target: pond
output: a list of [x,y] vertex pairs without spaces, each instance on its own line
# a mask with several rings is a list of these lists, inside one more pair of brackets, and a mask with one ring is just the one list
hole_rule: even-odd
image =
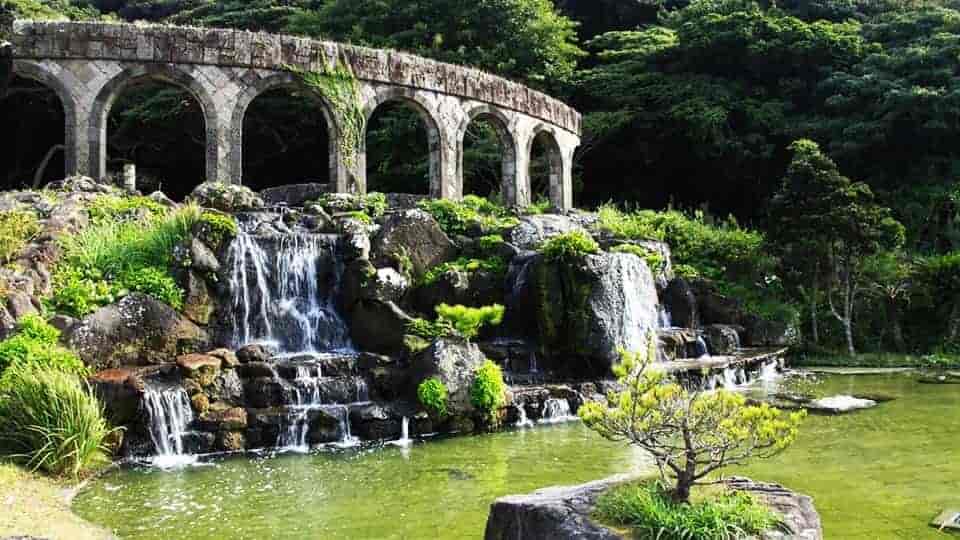
[[[579,424],[573,423],[493,434],[432,441],[404,449],[389,446],[373,449],[217,459],[209,465],[170,471],[129,467],[103,476],[77,497],[74,508],[81,516],[115,530],[121,537],[138,539],[183,538],[481,538],[489,505],[499,495],[528,492],[549,485],[580,483],[620,472],[648,469],[650,461],[638,451],[604,441]],[[824,521],[826,537],[847,539],[944,538],[926,523],[943,508],[960,506],[960,386],[917,385],[915,375],[827,376],[822,387],[828,393],[885,393],[899,398],[873,409],[839,417],[812,416],[806,421],[797,444],[779,456],[734,472],[783,484],[814,496]]]

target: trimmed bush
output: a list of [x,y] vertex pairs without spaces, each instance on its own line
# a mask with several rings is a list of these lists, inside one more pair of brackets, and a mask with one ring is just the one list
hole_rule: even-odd
[[31,212],[15,211],[0,212],[0,265],[6,264],[18,256],[20,252],[29,241],[40,232],[40,228],[36,215]]
[[5,379],[7,371],[13,367],[27,365],[44,367],[84,375],[89,371],[75,353],[59,345],[60,332],[38,315],[27,315],[20,320],[15,334],[0,342],[0,386]]
[[423,380],[418,387],[417,393],[419,401],[428,411],[432,415],[438,418],[446,416],[447,410],[448,392],[446,387],[436,376]]
[[468,340],[477,336],[481,327],[485,325],[499,325],[502,321],[505,309],[502,305],[497,304],[476,308],[467,307],[462,305],[453,305],[441,304],[435,308],[438,315],[439,322],[453,328],[459,335]]
[[167,271],[154,267],[145,267],[134,270],[129,270],[118,276],[117,285],[122,288],[122,293],[137,292],[150,295],[179,311],[183,308],[184,291],[177,284]]
[[632,528],[636,538],[655,538],[664,540],[715,539],[735,539],[753,537],[778,525],[779,521],[775,514],[748,494],[740,492],[724,492],[707,499],[690,503],[679,503],[672,500],[669,491],[656,482],[616,487],[598,497],[595,513],[600,522]]
[[0,451],[5,457],[24,463],[32,470],[42,469],[52,474],[76,476],[98,464],[106,462],[109,454],[107,440],[114,432],[105,419],[103,407],[78,375],[47,367],[19,363],[8,369],[0,389]]
[[440,226],[448,235],[466,235],[473,229],[478,228],[488,234],[497,232],[515,226],[519,221],[504,207],[490,200],[473,195],[467,195],[459,202],[444,199],[426,200],[420,202],[420,208],[431,214],[438,222]]
[[200,221],[204,231],[205,239],[213,246],[220,246],[225,240],[230,240],[237,236],[239,232],[239,228],[234,218],[230,215],[209,211],[203,211],[200,217]]
[[100,195],[91,201],[86,207],[91,223],[95,226],[110,222],[127,221],[137,221],[146,217],[159,217],[167,214],[168,208],[147,197],[141,196],[132,196],[124,197],[113,195]]
[[554,237],[546,241],[541,247],[541,252],[550,260],[558,261],[578,259],[590,254],[595,254],[600,252],[600,248],[596,241],[587,233],[578,230],[574,230]]
[[479,410],[485,413],[491,422],[495,420],[497,411],[506,403],[506,386],[500,366],[488,359],[476,370],[474,380],[471,387],[471,403]]
[[492,257],[485,259],[475,259],[463,257],[454,261],[441,264],[429,270],[422,278],[422,283],[428,285],[434,283],[438,280],[445,274],[452,271],[460,271],[468,273],[473,273],[479,271],[486,271],[499,276],[504,276],[507,271],[507,263],[502,257]]

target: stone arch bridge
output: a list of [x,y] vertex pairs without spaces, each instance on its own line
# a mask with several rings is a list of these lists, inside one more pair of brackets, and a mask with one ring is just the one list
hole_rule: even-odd
[[[340,62],[349,65],[358,80],[364,114],[368,120],[378,106],[391,101],[404,101],[418,111],[426,124],[430,143],[430,192],[433,197],[459,199],[463,192],[462,160],[464,135],[471,121],[483,117],[496,127],[503,147],[502,190],[506,203],[523,207],[531,202],[529,169],[531,149],[535,136],[547,142],[550,167],[550,199],[557,209],[572,208],[572,157],[580,141],[581,117],[575,110],[552,98],[508,80],[473,69],[442,63],[408,54],[296,37],[222,29],[102,23],[15,21],[12,33],[14,74],[46,85],[59,95],[65,114],[65,158],[67,174],[82,174],[98,178],[106,176],[106,124],[112,104],[125,89],[145,80],[162,80],[188,90],[201,105],[206,125],[206,175],[208,181],[242,182],[243,120],[248,105],[260,94],[274,88],[302,84],[290,68],[316,72]],[[317,95],[330,131],[330,179],[336,192],[366,192],[365,137],[359,137],[358,148],[345,147],[342,125],[323,96]]]

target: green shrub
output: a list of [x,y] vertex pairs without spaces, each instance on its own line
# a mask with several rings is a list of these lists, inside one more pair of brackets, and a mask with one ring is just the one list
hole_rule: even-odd
[[207,210],[201,213],[200,220],[206,241],[212,246],[219,246],[224,242],[232,239],[238,235],[239,229],[235,219],[230,215]]
[[635,255],[644,260],[652,273],[657,274],[661,273],[664,269],[666,265],[666,261],[660,253],[642,246],[631,244],[620,244],[612,249],[613,252],[622,253],[627,253]]
[[525,208],[523,213],[529,215],[540,215],[549,212],[552,208],[552,202],[548,198],[540,197],[538,199],[526,208]]
[[87,210],[90,221],[94,226],[110,222],[127,221],[135,221],[147,217],[157,217],[165,215],[170,209],[147,197],[139,196],[128,196],[124,197],[113,195],[100,195],[91,201],[87,206]]
[[370,192],[365,197],[365,209],[367,213],[375,219],[382,217],[385,213],[388,207],[387,199],[385,194],[376,192]]
[[499,249],[505,242],[503,236],[499,234],[484,235],[477,240],[481,251],[485,253],[489,253]]
[[39,233],[40,229],[36,215],[31,212],[15,211],[0,212],[0,265],[5,264],[16,258],[28,242]]
[[631,528],[636,538],[655,538],[663,540],[714,539],[722,540],[752,537],[777,526],[779,521],[774,513],[747,494],[740,492],[724,492],[705,500],[689,504],[673,502],[668,491],[655,481],[643,484],[618,486],[604,493],[598,498],[596,506],[596,517],[602,522]]
[[610,202],[600,207],[598,211],[598,227],[602,230],[610,233],[619,238],[635,240],[664,240],[664,232],[660,230],[648,219],[644,215],[627,213],[620,210]]
[[495,419],[497,410],[506,403],[506,387],[501,368],[491,360],[487,360],[476,370],[474,380],[471,386],[471,403],[479,410],[487,414],[490,420]]
[[502,305],[497,304],[476,308],[468,307],[461,305],[453,305],[441,304],[435,308],[438,315],[439,324],[449,325],[462,337],[469,340],[477,336],[481,327],[485,325],[499,325],[502,321],[505,309]]
[[46,307],[54,312],[68,315],[77,318],[81,318],[93,312],[99,307],[116,301],[116,292],[112,286],[102,279],[89,277],[81,270],[70,266],[60,266],[53,276],[53,293],[51,297],[45,300]]
[[55,475],[68,474],[75,477],[85,470],[106,461],[109,454],[107,441],[114,431],[105,420],[103,407],[78,375],[47,367],[24,364],[7,369],[0,392],[0,450],[6,457],[23,462],[33,470],[42,469]]
[[453,335],[455,331],[448,321],[439,320],[437,321],[432,321],[421,318],[415,318],[406,325],[406,333],[431,341],[436,339]]
[[600,248],[596,241],[588,234],[582,231],[576,230],[553,237],[546,241],[541,247],[541,252],[550,260],[568,260],[581,258],[589,254],[595,254],[600,252]]
[[434,199],[421,201],[419,206],[434,217],[445,232],[452,235],[465,235],[475,228],[479,228],[486,234],[495,233],[514,226],[518,223],[517,219],[511,215],[507,209],[490,200],[472,195],[467,195],[459,202],[443,199]]
[[88,370],[76,354],[58,344],[60,332],[41,317],[36,315],[28,315],[20,319],[15,334],[0,342],[0,376],[5,377],[6,372],[13,366],[26,365],[40,366],[78,374],[87,374]]
[[420,403],[434,416],[438,418],[444,417],[447,413],[448,391],[445,385],[436,376],[423,380],[418,387],[417,393]]
[[364,211],[351,211],[346,213],[347,217],[355,220],[360,222],[365,225],[370,225],[374,222],[371,216]]
[[140,269],[126,271],[118,276],[116,284],[125,292],[137,292],[149,295],[167,304],[177,310],[182,310],[184,292],[166,270],[153,267],[145,267]]
[[469,273],[473,273],[481,270],[492,273],[499,276],[505,275],[507,271],[507,263],[502,257],[492,257],[485,259],[474,259],[463,257],[454,261],[441,264],[430,269],[423,277],[421,282],[428,285],[436,282],[440,277],[449,272],[454,271],[459,271]]

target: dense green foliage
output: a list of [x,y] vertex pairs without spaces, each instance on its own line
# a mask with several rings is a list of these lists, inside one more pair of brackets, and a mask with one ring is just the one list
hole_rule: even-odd
[[487,325],[496,326],[502,322],[505,309],[502,305],[497,304],[477,308],[460,305],[453,305],[441,304],[435,307],[440,322],[455,330],[458,335],[468,340],[477,336],[481,328]]
[[475,372],[470,392],[471,402],[477,409],[485,414],[491,423],[495,423],[497,411],[506,403],[506,386],[500,366],[490,360],[486,360]]
[[19,364],[8,369],[0,389],[0,452],[3,456],[23,462],[33,470],[41,469],[52,474],[77,476],[84,471],[107,461],[109,456],[108,439],[114,432],[105,419],[103,406],[77,374],[39,365]]
[[600,248],[596,241],[587,233],[578,230],[574,230],[569,232],[554,236],[542,244],[540,250],[547,259],[557,261],[568,261],[578,259],[590,254],[595,254],[599,252]]
[[151,295],[177,309],[182,307],[184,293],[177,284],[173,274],[175,270],[174,251],[190,233],[195,225],[201,220],[220,234],[235,233],[235,227],[212,214],[204,216],[196,206],[186,206],[175,211],[158,210],[140,216],[139,207],[133,203],[139,217],[131,217],[126,211],[116,214],[104,213],[91,226],[79,233],[62,239],[64,255],[54,274],[54,292],[48,303],[55,311],[81,317],[134,291]]
[[27,315],[20,319],[14,334],[0,342],[0,386],[3,386],[7,371],[14,366],[34,366],[83,375],[89,371],[76,354],[59,344],[60,332],[45,321],[42,317],[35,315]]
[[639,257],[644,260],[650,270],[655,274],[663,271],[667,262],[660,253],[642,246],[633,244],[621,244],[614,247],[611,251],[619,253],[625,253],[632,254]]
[[417,394],[419,402],[434,416],[438,418],[443,418],[447,412],[448,392],[446,386],[440,380],[435,377],[431,377],[421,382],[418,387]]
[[26,244],[30,240],[39,232],[40,228],[35,214],[31,212],[15,211],[0,212],[0,265],[8,263],[17,256]]
[[488,199],[472,195],[466,195],[461,202],[439,199],[422,201],[419,206],[429,213],[437,220],[444,232],[451,235],[462,235],[478,231],[485,235],[496,234],[505,229],[515,226],[518,222],[507,209],[495,202]]
[[449,272],[457,272],[472,273],[480,271],[488,272],[501,277],[505,275],[507,271],[507,262],[501,257],[492,257],[485,259],[479,259],[462,257],[453,261],[441,264],[432,268],[422,277],[422,284],[430,284],[434,283]]
[[748,494],[740,492],[724,492],[712,497],[689,504],[680,504],[671,499],[669,490],[655,482],[641,484],[617,486],[602,494],[597,501],[595,514],[602,522],[630,528],[637,538],[655,538],[663,540],[687,540],[692,539],[715,540],[730,540],[750,537],[775,527],[778,523],[778,519],[773,512]]

